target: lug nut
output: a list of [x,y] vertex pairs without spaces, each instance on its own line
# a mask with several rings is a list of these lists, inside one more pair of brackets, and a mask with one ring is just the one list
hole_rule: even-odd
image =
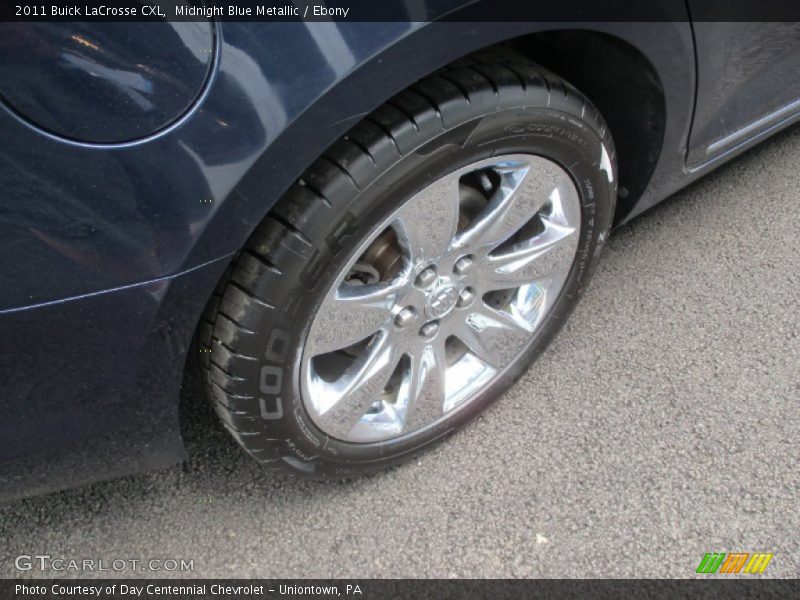
[[407,326],[413,321],[416,315],[416,310],[412,307],[406,307],[401,310],[395,317],[395,324],[398,328],[402,328]]
[[457,260],[454,266],[454,272],[458,275],[463,275],[467,272],[472,268],[474,264],[474,259],[470,256],[463,256]]
[[416,286],[424,288],[429,286],[435,282],[437,278],[437,273],[435,268],[431,266],[419,273],[416,280]]
[[423,337],[430,338],[434,336],[438,332],[439,326],[438,322],[432,321],[427,323],[420,329],[420,333]]
[[461,308],[471,305],[475,298],[475,292],[470,288],[465,288],[460,292],[458,301],[457,302],[457,306]]

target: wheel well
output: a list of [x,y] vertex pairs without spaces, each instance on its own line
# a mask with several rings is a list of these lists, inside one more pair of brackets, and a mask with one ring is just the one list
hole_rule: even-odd
[[586,30],[558,30],[531,34],[504,43],[529,59],[547,68],[571,83],[595,104],[606,121],[614,139],[618,159],[619,193],[615,222],[619,222],[630,210],[645,190],[660,154],[664,135],[666,112],[663,88],[654,68],[641,52],[631,45],[610,35]]

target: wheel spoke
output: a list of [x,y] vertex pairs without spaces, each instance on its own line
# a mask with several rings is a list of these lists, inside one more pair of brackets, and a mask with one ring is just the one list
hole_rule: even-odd
[[314,328],[314,335],[310,336],[308,351],[315,355],[323,354],[342,349],[364,340],[387,326],[392,318],[392,308],[401,289],[400,284],[374,284],[361,286],[351,285],[343,285],[322,303],[318,311]]
[[405,428],[412,430],[433,422],[442,416],[445,402],[445,380],[446,364],[444,338],[440,337],[431,344],[424,346],[420,352],[414,354],[411,358],[411,375],[408,390],[408,406],[406,416]]
[[481,303],[467,316],[464,323],[454,329],[453,334],[462,341],[473,354],[482,361],[495,369],[499,369],[509,364],[529,340],[533,326],[520,317],[501,311],[497,311]]
[[373,340],[356,362],[348,369],[337,387],[338,394],[332,400],[327,408],[320,411],[318,418],[323,429],[335,437],[346,438],[348,434],[379,398],[398,363],[400,356],[388,333],[383,333],[380,337]]
[[559,167],[549,161],[532,157],[530,163],[513,162],[505,166],[499,166],[494,169],[500,176],[500,183],[486,207],[466,229],[460,233],[455,244],[466,249],[475,249],[482,248],[488,251],[504,242],[535,216],[538,211],[549,201],[553,200],[553,195],[559,193],[564,181],[563,172]]
[[482,270],[482,284],[487,291],[513,288],[550,279],[554,275],[566,273],[573,262],[578,242],[576,228],[558,224],[544,219],[545,231],[528,241],[518,244],[508,252],[497,255],[489,255]]
[[449,175],[432,184],[416,195],[399,211],[396,223],[400,243],[409,254],[413,265],[422,260],[431,260],[443,256],[449,247],[457,230],[459,205],[459,178],[455,175]]

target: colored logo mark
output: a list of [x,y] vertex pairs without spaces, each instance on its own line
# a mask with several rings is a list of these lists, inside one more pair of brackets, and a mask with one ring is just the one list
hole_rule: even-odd
[[767,566],[773,557],[773,553],[706,553],[696,571],[697,573],[710,574],[716,573],[731,574],[745,573],[748,574],[759,574],[764,572]]

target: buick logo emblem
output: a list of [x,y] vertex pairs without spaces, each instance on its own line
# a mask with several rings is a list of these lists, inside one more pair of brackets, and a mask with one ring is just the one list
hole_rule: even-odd
[[455,307],[459,296],[459,292],[455,286],[449,285],[437,289],[431,294],[426,307],[426,313],[430,318],[437,319],[444,317],[447,314]]

